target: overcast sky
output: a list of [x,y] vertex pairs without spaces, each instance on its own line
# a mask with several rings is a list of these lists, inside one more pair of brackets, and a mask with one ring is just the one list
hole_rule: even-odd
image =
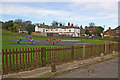
[[94,0],[88,2],[87,0],[81,1],[75,1],[77,2],[69,1],[64,2],[62,1],[57,2],[51,1],[52,2],[45,0],[45,2],[34,0],[29,0],[29,2],[25,2],[25,0],[17,1],[19,0],[14,0],[8,1],[10,0],[5,0],[1,2],[2,6],[2,11],[0,11],[0,14],[2,14],[2,21],[14,20],[20,18],[18,19],[29,20],[33,22],[31,23],[43,23],[43,22],[48,25],[52,25],[51,24],[53,20],[64,23],[67,25],[68,22],[73,23],[75,26],[76,24],[79,25],[88,26],[90,22],[94,22],[96,26],[102,25],[101,26],[105,25],[106,26],[105,28],[106,30],[109,26],[110,27],[114,28],[118,26],[118,0],[109,0],[109,2],[106,0],[108,2],[106,2],[103,0],[100,2],[98,2]]

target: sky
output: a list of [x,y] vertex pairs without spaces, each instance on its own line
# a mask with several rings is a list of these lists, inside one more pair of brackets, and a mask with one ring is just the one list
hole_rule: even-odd
[[96,26],[104,26],[105,24],[105,30],[109,28],[107,27],[116,28],[118,25],[118,2],[116,1],[112,1],[106,2],[102,0],[101,2],[95,1],[90,1],[92,2],[84,1],[82,2],[78,1],[65,1],[67,2],[59,1],[58,2],[52,1],[47,1],[43,2],[41,1],[37,1],[29,0],[29,2],[25,2],[24,0],[20,1],[18,1],[12,0],[14,1],[4,0],[6,1],[2,1],[2,3],[0,3],[3,6],[0,6],[2,11],[0,11],[1,17],[1,21],[5,22],[6,21],[10,20],[21,19],[25,21],[28,20],[32,21],[33,25],[35,23],[43,23],[43,22],[47,25],[51,25],[52,21],[57,21],[63,23],[65,23],[66,26],[68,22],[69,22],[79,26],[82,25],[83,27],[85,26],[89,26],[89,23],[94,22]]

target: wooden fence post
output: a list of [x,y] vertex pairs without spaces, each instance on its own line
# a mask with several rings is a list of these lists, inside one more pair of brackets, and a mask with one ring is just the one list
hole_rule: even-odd
[[110,55],[111,48],[110,47],[110,43],[109,45],[109,53]]
[[83,45],[83,55],[82,57],[84,60],[85,56],[85,45]]
[[22,69],[24,72],[24,48],[22,48]]
[[27,65],[28,67],[27,60],[27,55],[28,51],[27,53],[27,48],[25,48],[25,68],[27,71]]
[[51,63],[51,72],[56,72],[56,65],[53,61],[53,63]]
[[4,74],[4,50],[2,48],[2,74]]
[[18,54],[17,50],[18,52],[17,47],[15,52],[16,56],[16,73],[18,70]]
[[90,55],[92,58],[93,54],[93,46],[91,44],[91,55]]
[[115,49],[115,43],[113,43],[113,52]]
[[15,62],[14,53],[14,49],[12,49],[13,61],[13,71],[15,71]]
[[34,55],[35,51],[33,47],[33,70],[35,67],[35,53]]
[[108,54],[106,53],[107,51],[106,52],[107,46],[107,44],[105,44],[105,49],[104,54]]
[[8,70],[8,60],[7,53],[7,49],[5,49],[5,59],[6,69],[5,73],[9,73],[7,72]]
[[11,71],[11,49],[9,49],[9,71]]
[[71,58],[74,59],[74,45],[72,45],[71,50]]
[[103,44],[103,52],[105,55],[105,44]]
[[46,63],[45,59],[46,61],[46,49],[47,48],[43,47],[41,49],[41,57],[42,67],[45,67]]
[[28,67],[30,67],[30,57],[29,59],[30,50],[29,52],[30,49],[28,47]]
[[42,64],[40,62],[40,48],[38,48],[38,65]]
[[35,51],[36,53],[36,65],[34,66],[38,67],[37,66],[38,61],[37,56],[38,58],[37,54],[38,50],[37,47]]
[[33,63],[32,52],[32,48],[30,48],[31,58],[31,65],[30,66],[32,70],[33,66],[32,68]]
[[19,71],[21,71],[21,49],[19,49],[20,54],[19,52],[20,56],[19,54],[19,65],[20,63],[19,67]]

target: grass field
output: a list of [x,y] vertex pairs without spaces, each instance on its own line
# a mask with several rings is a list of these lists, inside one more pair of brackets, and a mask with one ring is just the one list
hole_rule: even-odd
[[[21,34],[10,32],[3,30],[2,31],[2,49],[12,49],[19,48],[17,49],[22,48],[29,48],[27,47],[31,48],[35,47],[34,48],[38,47],[37,48],[43,47],[43,46],[37,45],[7,45],[10,43],[18,43],[15,41],[9,41],[9,35],[11,39],[12,40],[16,40],[18,35],[20,38],[20,34],[22,37],[26,37],[23,35],[27,35],[25,34]],[[109,41],[97,40],[87,39],[83,39],[82,41],[86,43],[96,44],[100,44],[109,43]],[[44,41],[48,39],[46,38],[41,37],[43,38],[40,37],[34,37],[34,40],[39,40]],[[32,43],[29,41],[21,41],[21,43]],[[74,38],[72,39],[67,39],[70,40],[79,40],[79,38],[77,39],[78,38]],[[110,43],[115,43],[111,41]],[[45,47],[50,47],[48,46],[44,46]],[[64,38],[63,40],[65,40]],[[61,40],[62,40],[62,39],[61,38]],[[80,41],[81,41],[82,40],[80,40]]]
[[[26,37],[24,35],[27,35],[25,34],[23,35],[15,33],[6,31],[4,30],[2,30],[2,49],[12,49],[19,48],[17,49],[22,48],[29,48],[27,47],[31,48],[36,47],[34,48],[39,47],[39,48],[43,46],[35,45],[7,45],[10,43],[18,43],[15,41],[9,41],[9,37],[10,35],[10,39],[13,40],[17,40],[17,36],[21,37],[19,36],[21,35],[22,37]],[[35,40],[47,40],[44,38],[39,38],[41,39],[34,37]],[[21,43],[32,43],[29,41],[21,41]],[[46,45],[46,47],[47,47],[47,46]]]

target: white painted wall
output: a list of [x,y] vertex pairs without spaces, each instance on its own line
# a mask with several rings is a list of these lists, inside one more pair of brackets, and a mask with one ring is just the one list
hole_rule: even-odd
[[35,32],[38,32],[39,30],[38,26],[35,26]]
[[108,35],[103,35],[106,36],[110,36]]
[[[74,37],[78,37],[80,36],[76,33],[80,33],[80,29],[72,28],[64,28],[66,29],[58,28],[49,29],[47,28],[38,28],[38,26],[35,27],[35,32],[41,32],[54,33],[59,33],[61,36],[63,34],[68,35],[66,34],[71,35],[73,35]],[[46,32],[46,30],[47,30],[47,31]]]

